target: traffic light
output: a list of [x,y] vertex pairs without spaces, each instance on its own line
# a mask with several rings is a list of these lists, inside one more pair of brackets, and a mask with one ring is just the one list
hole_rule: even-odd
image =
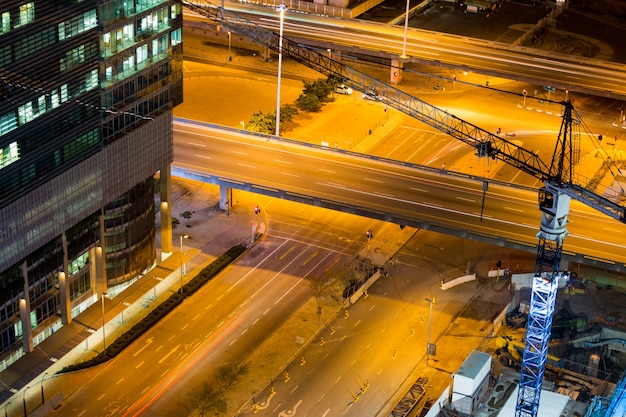
[[258,205],[256,207],[255,205],[254,212],[255,214],[259,214],[261,210],[260,209]]
[[366,232],[366,236],[368,240],[373,238],[373,234],[371,230],[372,229],[368,229]]

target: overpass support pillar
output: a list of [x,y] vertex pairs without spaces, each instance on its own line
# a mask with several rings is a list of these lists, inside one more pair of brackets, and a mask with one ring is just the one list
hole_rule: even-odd
[[403,62],[399,59],[394,57],[391,61],[390,82],[390,84],[395,85],[399,84],[400,83],[402,79],[403,69]]
[[219,205],[220,209],[228,212],[233,205],[233,189],[224,185],[220,185],[220,200]]
[[262,46],[259,52],[260,56],[263,60],[264,61],[269,61],[271,58],[271,49],[268,48],[268,47]]

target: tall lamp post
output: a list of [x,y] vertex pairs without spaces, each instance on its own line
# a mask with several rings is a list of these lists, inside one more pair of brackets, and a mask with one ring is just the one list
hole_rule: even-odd
[[183,271],[184,267],[183,256],[183,239],[187,239],[189,236],[186,234],[180,236],[180,292],[182,296],[183,294],[183,275],[184,275]]
[[228,32],[228,61],[230,61],[232,60],[231,53],[231,40],[232,34],[229,30]]
[[402,54],[399,58],[405,59],[407,58],[406,51],[407,34],[408,28],[409,13],[410,7],[410,0],[407,0],[406,3],[405,23],[404,26],[404,34],[403,43]]
[[108,294],[107,292],[103,292],[102,294],[101,301],[102,323],[103,341],[103,352],[106,358],[106,347],[105,328],[105,311],[104,306],[105,308],[105,301],[104,303],[105,298]]
[[5,417],[8,417],[8,413],[7,408],[11,403],[10,401],[6,403],[5,406]]
[[277,9],[280,13],[279,40],[279,54],[278,67],[277,90],[276,120],[275,136],[279,136],[280,132],[280,103],[281,81],[282,54],[283,34],[284,14],[287,8],[284,4],[277,5]]
[[427,337],[427,345],[426,362],[427,367],[429,363],[429,358],[432,351],[434,351],[434,346],[431,346],[430,339],[431,334],[432,316],[432,308],[436,301],[436,297],[433,297],[432,300],[428,298],[425,298],[425,302],[426,301],[430,304],[429,309],[429,321]]

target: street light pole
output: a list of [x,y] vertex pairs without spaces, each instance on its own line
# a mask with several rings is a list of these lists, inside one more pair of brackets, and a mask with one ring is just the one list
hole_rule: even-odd
[[429,321],[427,337],[427,345],[426,360],[426,364],[428,367],[431,348],[430,339],[431,334],[432,316],[432,311],[433,305],[436,301],[436,297],[433,297],[432,300],[428,298],[425,298],[425,301],[429,302],[430,306],[429,307]]
[[103,341],[103,352],[106,358],[106,347],[105,328],[105,312],[104,308],[105,304],[104,302],[105,298],[108,294],[107,292],[103,292],[102,294],[101,301],[102,323]]
[[183,294],[183,271],[184,267],[183,258],[183,239],[187,239],[189,235],[185,234],[180,236],[180,292],[182,296]]
[[5,406],[5,417],[8,417],[8,413],[7,408],[11,403],[10,401],[6,403]]
[[44,389],[43,383],[44,381],[45,376],[49,374],[46,372],[42,375],[41,384],[41,395],[42,405],[45,404]]
[[232,35],[230,31],[228,31],[228,61],[230,61],[232,60],[231,53],[231,39]]
[[281,81],[282,54],[283,34],[284,13],[288,9],[284,4],[280,4],[277,9],[280,13],[279,40],[279,54],[278,67],[277,90],[276,120],[275,136],[280,136],[280,103]]
[[407,34],[408,28],[409,13],[410,7],[410,0],[407,0],[406,2],[405,23],[404,28],[404,32],[403,45],[402,54],[399,58],[405,59],[407,58],[406,51]]

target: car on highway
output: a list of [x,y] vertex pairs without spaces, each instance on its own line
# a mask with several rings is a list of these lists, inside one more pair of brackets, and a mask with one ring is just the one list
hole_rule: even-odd
[[344,84],[340,84],[334,87],[334,89],[335,93],[347,95],[351,95],[353,93],[353,89],[349,87]]

